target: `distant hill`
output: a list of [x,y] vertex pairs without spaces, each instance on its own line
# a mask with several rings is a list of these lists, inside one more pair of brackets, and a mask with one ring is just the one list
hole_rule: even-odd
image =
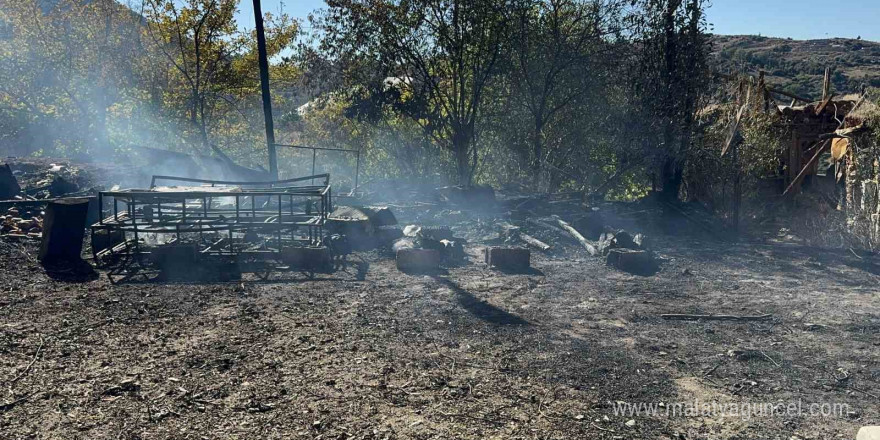
[[838,38],[814,40],[796,40],[743,35],[715,35],[713,39],[713,57],[715,68],[724,73],[746,72],[756,74],[759,69],[764,69],[767,82],[784,90],[808,98],[817,99],[821,97],[822,84],[825,68],[830,67],[833,94],[856,93],[864,86],[880,87],[880,43],[856,39]]

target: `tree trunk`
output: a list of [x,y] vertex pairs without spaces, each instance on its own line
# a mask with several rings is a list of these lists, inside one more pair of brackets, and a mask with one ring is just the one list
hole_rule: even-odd
[[662,197],[666,202],[674,202],[678,201],[678,194],[683,178],[683,170],[680,161],[673,157],[667,157],[664,161],[660,175],[660,182]]
[[453,135],[453,147],[456,157],[458,180],[459,186],[468,187],[472,184],[472,170],[470,158],[470,150],[472,138],[471,134],[467,128],[456,131]]
[[110,104],[105,88],[102,84],[97,91],[97,95],[95,98],[96,105],[95,126],[95,146],[98,154],[107,154],[110,150],[109,132],[107,126],[107,120],[108,108]]
[[543,124],[541,117],[536,117],[533,138],[533,151],[532,172],[532,176],[534,180],[534,184],[536,189],[540,190],[543,176]]

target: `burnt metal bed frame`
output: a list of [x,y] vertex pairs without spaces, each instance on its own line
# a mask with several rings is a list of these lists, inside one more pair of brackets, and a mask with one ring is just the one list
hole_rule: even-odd
[[[101,219],[90,228],[96,265],[123,256],[121,267],[125,266],[163,247],[184,244],[194,247],[199,256],[233,257],[237,260],[281,261],[281,253],[292,247],[322,247],[324,226],[332,209],[332,192],[329,173],[275,181],[227,181],[168,176],[153,176],[149,189],[131,189],[99,192],[97,201]],[[120,241],[101,250],[95,247],[96,234],[115,235]],[[198,184],[200,186],[157,186],[157,182]],[[156,245],[147,244],[147,237]]]

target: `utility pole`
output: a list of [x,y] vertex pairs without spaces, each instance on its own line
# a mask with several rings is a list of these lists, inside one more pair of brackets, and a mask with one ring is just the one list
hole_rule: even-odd
[[264,29],[263,18],[260,0],[253,0],[253,7],[255,16],[257,40],[258,44],[258,54],[261,86],[265,125],[266,136],[270,173],[273,179],[278,179],[277,158],[276,154],[274,130],[269,79],[269,70]]

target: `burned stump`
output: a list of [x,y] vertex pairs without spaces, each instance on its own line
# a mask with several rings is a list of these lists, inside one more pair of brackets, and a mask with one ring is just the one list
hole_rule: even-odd
[[606,260],[606,264],[623,271],[637,275],[648,276],[655,274],[659,270],[659,266],[650,252],[642,250],[635,250],[623,248],[615,248],[609,250]]
[[21,189],[9,165],[3,163],[0,167],[0,200],[6,200],[11,199],[20,193]]
[[39,260],[44,263],[49,263],[59,261],[66,261],[75,262],[81,260],[81,254],[85,229],[84,225],[88,214],[89,198],[68,198],[47,203],[43,223],[43,234],[39,254]]
[[516,271],[527,271],[530,267],[530,249],[515,248],[490,247],[486,249],[486,263],[489,267],[493,267],[501,270]]

